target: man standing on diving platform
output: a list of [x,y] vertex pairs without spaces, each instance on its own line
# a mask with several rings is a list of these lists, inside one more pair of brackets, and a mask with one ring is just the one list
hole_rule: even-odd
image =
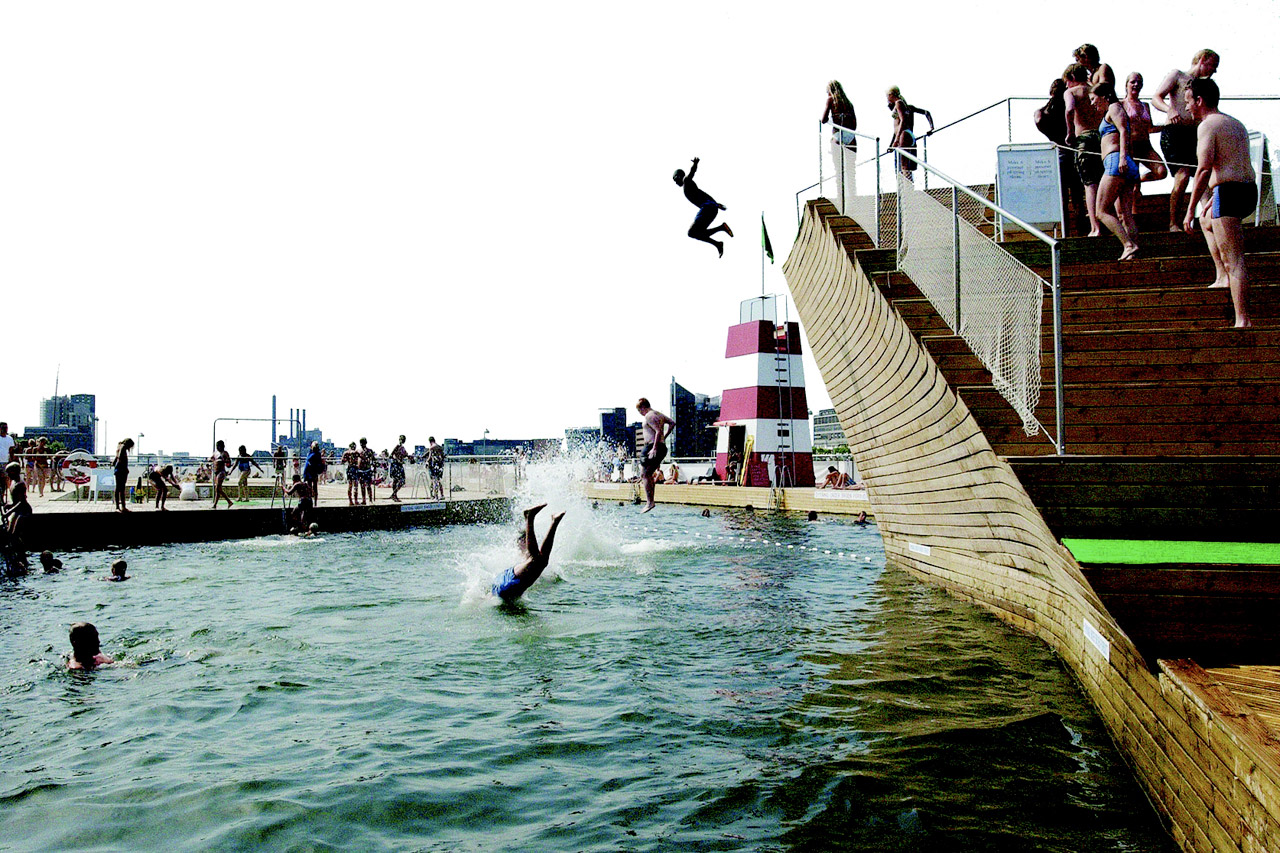
[[699,188],[693,180],[700,160],[695,156],[692,160],[692,167],[687,176],[683,170],[677,169],[673,175],[674,182],[683,188],[685,197],[699,209],[694,221],[687,233],[690,238],[706,242],[716,247],[719,256],[723,257],[723,243],[711,239],[711,235],[721,231],[725,232],[729,237],[733,237],[733,233],[729,226],[723,223],[715,228],[707,229],[719,212],[726,209],[724,205],[718,203],[707,193]]

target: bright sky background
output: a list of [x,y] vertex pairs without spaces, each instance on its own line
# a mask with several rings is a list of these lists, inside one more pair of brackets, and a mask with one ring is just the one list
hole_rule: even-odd
[[[1225,94],[1280,94],[1274,50],[1279,5],[1271,0],[1217,3],[1108,4],[1106,16],[1044,4],[978,2],[916,7],[854,3],[671,3],[165,2],[0,3],[0,282],[8,331],[0,416],[16,431],[35,423],[61,364],[60,393],[95,393],[110,443],[145,432],[142,450],[205,452],[216,417],[269,417],[272,393],[341,444],[366,434],[381,449],[403,431],[411,439],[560,437],[566,427],[597,424],[597,410],[649,397],[664,406],[670,377],[701,393],[721,393],[726,327],[737,320],[738,301],[760,293],[759,216],[767,218],[778,262],[766,271],[766,290],[784,292],[781,266],[795,234],[795,191],[817,180],[818,124],[828,78],[842,80],[866,132],[887,137],[891,120],[881,93],[893,83],[942,124],[1009,95],[1041,95],[1081,42],[1093,41],[1120,75],[1143,70],[1148,89],[1206,45],[1223,54],[1218,80]],[[700,155],[699,184],[724,204],[736,235],[719,261],[712,248],[684,236],[695,213],[669,176]],[[264,449],[267,425],[220,427],[218,436]],[[995,138],[981,142],[969,180],[991,179]],[[810,360],[809,397],[813,411],[830,403]],[[1033,140],[1028,103],[1014,117]],[[941,157],[945,134],[929,150]]]

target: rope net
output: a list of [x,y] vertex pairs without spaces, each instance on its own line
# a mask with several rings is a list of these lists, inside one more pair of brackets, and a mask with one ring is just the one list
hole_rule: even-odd
[[897,180],[902,213],[902,235],[898,253],[898,267],[907,273],[954,332],[958,333],[992,375],[994,386],[1020,416],[1026,435],[1036,435],[1041,427],[1035,415],[1041,392],[1041,311],[1046,282],[981,233],[972,223],[987,221],[987,207],[959,192],[960,282],[959,317],[956,302],[954,226],[950,189],[919,191],[911,181],[899,173]]

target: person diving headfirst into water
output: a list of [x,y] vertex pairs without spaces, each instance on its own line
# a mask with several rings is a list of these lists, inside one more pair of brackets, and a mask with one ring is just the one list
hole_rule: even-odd
[[723,223],[715,228],[708,228],[719,212],[725,210],[725,206],[716,202],[709,194],[699,188],[693,179],[699,163],[699,158],[695,157],[692,161],[692,166],[687,176],[682,169],[677,169],[673,175],[674,182],[683,189],[685,197],[699,209],[694,221],[687,233],[690,238],[709,243],[716,248],[719,256],[723,257],[723,243],[711,239],[711,235],[723,231],[730,237],[734,236],[729,226]]
[[556,531],[563,517],[563,512],[553,515],[550,527],[540,547],[534,529],[534,518],[547,504],[542,504],[524,510],[525,528],[517,538],[526,556],[524,562],[507,569],[492,587],[493,594],[509,604],[515,601],[529,589],[547,567]]

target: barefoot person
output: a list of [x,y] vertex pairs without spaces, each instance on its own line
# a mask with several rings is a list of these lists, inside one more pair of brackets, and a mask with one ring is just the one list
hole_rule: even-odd
[[151,471],[148,476],[156,491],[155,505],[158,510],[165,511],[168,493],[168,483],[181,491],[181,485],[176,479],[172,465],[166,465],[158,470]]
[[215,447],[216,451],[214,456],[210,460],[213,465],[213,508],[217,509],[220,499],[225,499],[229,508],[233,507],[233,502],[224,490],[224,484],[232,465],[231,458],[222,440],[218,440]]
[[708,229],[718,212],[726,209],[724,205],[718,203],[707,193],[699,188],[693,179],[699,163],[699,158],[695,157],[692,161],[692,166],[687,176],[683,170],[677,169],[673,175],[674,182],[683,189],[685,196],[699,211],[687,233],[690,238],[709,243],[716,248],[719,256],[723,257],[723,243],[711,239],[711,235],[722,231],[732,238],[734,234],[727,224],[722,224],[714,228]]
[[[888,107],[893,114],[893,136],[891,147],[901,149],[914,156],[918,153],[916,142],[917,138],[914,132],[914,116],[918,113],[924,115],[930,125],[929,134],[934,131],[934,122],[928,110],[910,105],[902,96],[898,86],[891,86],[886,93]],[[904,157],[899,157],[901,173],[913,181],[912,173],[917,169],[917,162]]]
[[356,506],[358,502],[360,487],[359,467],[361,461],[354,441],[349,443],[348,447],[343,453],[340,460],[340,464],[345,465],[345,477],[347,482],[349,505]]
[[827,83],[826,92],[827,96],[820,123],[825,124],[829,121],[833,124],[830,149],[834,174],[838,182],[842,181],[839,192],[843,204],[849,204],[856,193],[856,170],[857,138],[854,132],[857,128],[856,112],[839,81],[834,79]]
[[1174,179],[1170,192],[1169,231],[1179,231],[1182,221],[1178,213],[1183,194],[1197,166],[1197,144],[1196,121],[1186,105],[1186,90],[1193,79],[1209,78],[1216,72],[1219,62],[1218,53],[1205,48],[1193,56],[1191,69],[1187,73],[1175,68],[1166,76],[1153,96],[1152,103],[1156,108],[1166,113],[1167,121],[1161,132],[1160,146]]
[[1258,199],[1255,173],[1251,162],[1248,131],[1241,122],[1217,109],[1220,95],[1217,84],[1205,77],[1192,80],[1185,91],[1186,106],[1198,124],[1197,162],[1188,209],[1183,222],[1183,230],[1193,234],[1196,203],[1211,190],[1211,203],[1206,205],[1200,222],[1218,274],[1210,288],[1229,288],[1234,309],[1236,329],[1252,326],[1247,310],[1248,287],[1242,221],[1255,211]]
[[676,426],[675,422],[664,414],[652,409],[647,398],[642,397],[638,401],[636,408],[643,418],[643,430],[645,445],[642,457],[641,479],[647,500],[647,505],[643,512],[650,512],[655,506],[654,494],[656,473],[667,453],[665,439]]
[[1089,84],[1094,85],[1101,83],[1109,83],[1114,86],[1116,79],[1114,72],[1108,64],[1101,62],[1098,48],[1094,44],[1086,43],[1075,49],[1073,56],[1074,60],[1085,67],[1089,73]]
[[292,483],[285,491],[285,495],[297,497],[297,503],[293,511],[291,521],[291,528],[298,530],[308,529],[309,519],[311,517],[314,505],[310,484],[302,480],[301,475],[293,474]]
[[525,557],[523,562],[506,570],[493,586],[493,594],[507,603],[512,603],[531,587],[548,565],[556,531],[563,517],[564,512],[553,515],[551,524],[541,545],[537,541],[534,525],[535,516],[547,505],[543,504],[524,510],[525,528],[517,539]]
[[427,455],[427,464],[431,487],[431,500],[443,500],[445,495],[442,481],[446,459],[444,447],[438,444],[432,435],[429,439],[429,445]]
[[1149,170],[1141,178],[1141,182],[1158,181],[1167,177],[1167,170],[1163,161],[1150,142],[1150,133],[1160,131],[1154,127],[1149,106],[1140,97],[1144,81],[1142,74],[1135,71],[1128,75],[1125,86],[1125,96],[1122,102],[1129,119],[1130,127],[1130,153],[1141,168],[1145,167]]
[[409,455],[404,446],[407,437],[400,434],[397,444],[390,453],[388,467],[392,490],[390,498],[393,502],[400,502],[398,495],[399,490],[404,486],[406,478],[404,464]]
[[1125,261],[1135,256],[1139,249],[1134,237],[1136,223],[1129,219],[1129,212],[1134,206],[1133,196],[1139,179],[1138,168],[1129,151],[1130,132],[1128,115],[1118,98],[1112,83],[1096,83],[1090,90],[1093,97],[1107,105],[1105,115],[1099,127],[1103,165],[1103,175],[1098,188],[1096,200],[1096,215],[1099,221],[1121,240],[1124,248],[1118,260]]
[[1097,191],[1103,174],[1099,126],[1106,112],[1106,105],[1090,92],[1088,82],[1089,72],[1083,65],[1073,64],[1064,71],[1064,79],[1068,87],[1064,98],[1067,129],[1067,144],[1075,149],[1075,159],[1077,172],[1085,189],[1085,206],[1090,228],[1088,236],[1095,237],[1100,235],[1101,227],[1096,212]]
[[248,452],[245,445],[240,445],[234,461],[239,474],[238,481],[238,497],[240,502],[248,502],[248,482],[251,472],[251,466],[257,468],[260,473],[266,473]]
[[134,442],[132,438],[127,438],[119,442],[113,464],[115,482],[114,505],[117,512],[128,512],[127,503],[127,493],[129,469],[128,464],[128,451],[133,448]]
[[99,636],[96,628],[92,623],[80,622],[70,626],[69,638],[72,649],[67,662],[67,670],[92,670],[101,665],[114,663],[114,659],[101,651]]

